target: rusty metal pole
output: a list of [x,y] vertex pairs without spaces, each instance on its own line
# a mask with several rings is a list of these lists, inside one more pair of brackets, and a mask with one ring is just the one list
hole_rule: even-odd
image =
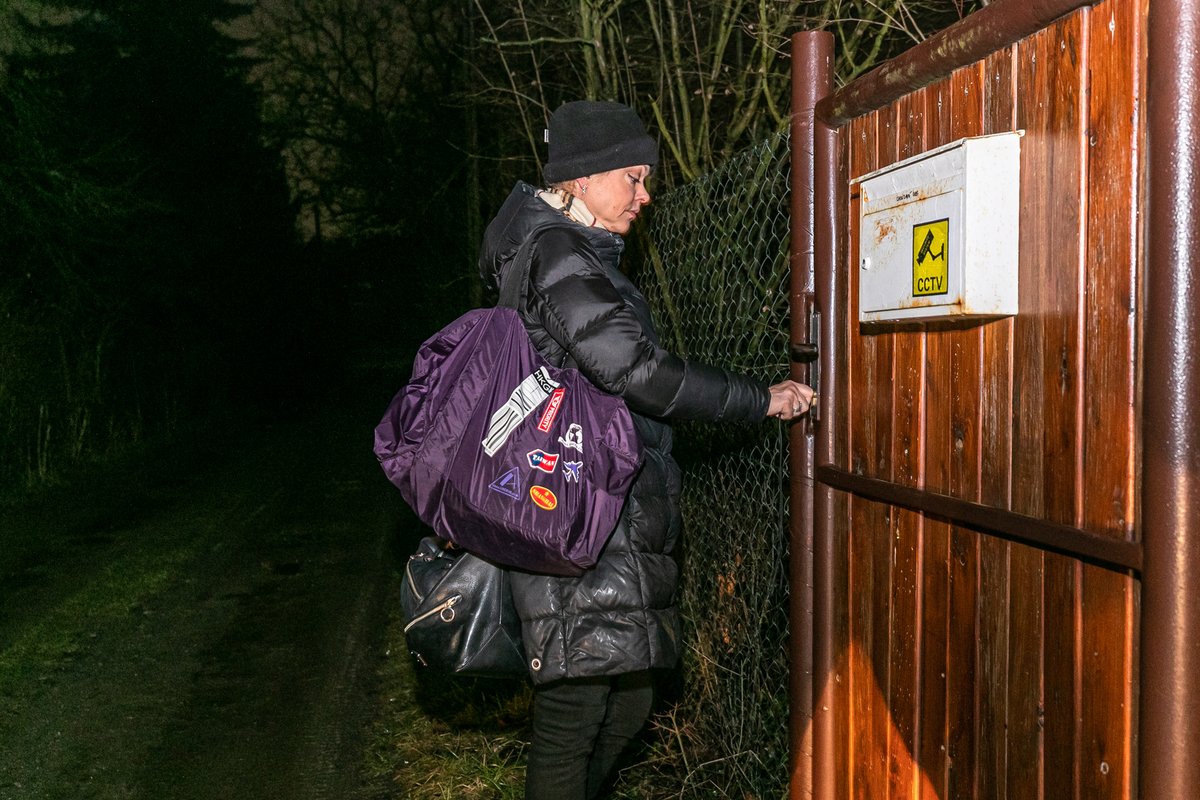
[[[792,377],[824,390],[817,384],[818,366],[811,361],[818,328],[813,320],[816,303],[814,269],[815,237],[814,190],[815,186],[814,152],[817,123],[815,116],[815,104],[832,90],[832,33],[801,32],[792,36],[791,197],[791,338],[793,354]],[[814,644],[813,590],[814,522],[814,437],[817,424],[810,415],[809,421],[791,427],[789,459],[791,493],[790,594],[791,668],[789,686],[790,714],[789,800],[805,800],[813,796],[814,719],[813,702],[815,691],[813,662]]]
[[1200,798],[1200,736],[1195,735],[1200,714],[1200,682],[1195,674],[1200,661],[1200,414],[1200,220],[1200,152],[1195,144],[1200,133],[1200,0],[1156,0],[1149,5],[1148,104],[1148,186],[1145,231],[1146,238],[1142,420],[1142,533],[1144,550],[1140,657],[1139,797],[1146,798]]

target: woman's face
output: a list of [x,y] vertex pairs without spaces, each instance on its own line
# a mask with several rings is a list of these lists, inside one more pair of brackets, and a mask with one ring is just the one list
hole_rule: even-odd
[[651,172],[648,164],[621,168],[579,179],[580,189],[586,188],[583,199],[588,208],[596,218],[595,225],[623,236],[628,232],[643,206],[649,203],[651,199],[644,182]]

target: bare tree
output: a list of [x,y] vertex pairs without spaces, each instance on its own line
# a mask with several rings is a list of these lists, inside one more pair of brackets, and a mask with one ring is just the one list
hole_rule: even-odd
[[414,180],[413,159],[429,160],[428,147],[442,147],[441,174],[425,175],[421,194],[446,198],[454,186],[460,233],[468,252],[478,238],[482,209],[491,209],[514,179],[535,177],[545,156],[544,131],[550,111],[570,98],[618,99],[633,105],[655,128],[664,148],[657,179],[663,187],[689,181],[787,124],[790,87],[789,36],[799,29],[833,30],[839,40],[839,75],[849,78],[973,8],[979,0],[461,0],[449,3],[434,0],[278,0],[257,7],[253,19],[258,82],[263,90],[267,124],[284,159],[305,235],[317,238],[401,233],[413,227],[416,210],[406,199]]
[[397,174],[405,172],[404,159],[418,159],[409,134],[425,122],[412,94],[443,82],[453,63],[449,56],[457,29],[449,8],[435,2],[394,3],[387,0],[284,0],[259,6],[253,18],[254,50],[261,62],[254,75],[264,91],[265,119],[282,154],[294,195],[302,210],[301,229],[309,236],[321,237],[392,229],[399,221],[395,212]]
[[691,180],[747,144],[786,125],[790,80],[787,50],[790,33],[805,29],[833,30],[839,43],[837,71],[842,80],[850,79],[980,5],[979,0],[774,0],[575,0],[569,5],[548,0],[513,0],[509,2],[473,1],[482,22],[483,43],[492,49],[491,58],[474,57],[480,97],[505,104],[517,111],[516,128],[524,131],[533,159],[539,159],[540,133],[549,110],[564,100],[580,97],[623,100],[656,122],[669,162],[662,171],[668,182]]

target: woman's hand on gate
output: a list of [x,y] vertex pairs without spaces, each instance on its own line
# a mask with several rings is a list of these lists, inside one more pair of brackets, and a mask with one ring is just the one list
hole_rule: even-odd
[[774,417],[787,421],[794,419],[808,412],[814,400],[814,393],[811,387],[805,384],[790,380],[785,380],[770,387],[770,401],[767,416]]

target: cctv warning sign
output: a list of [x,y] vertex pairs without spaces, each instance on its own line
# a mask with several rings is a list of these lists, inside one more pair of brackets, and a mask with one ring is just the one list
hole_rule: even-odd
[[912,296],[917,297],[948,294],[948,259],[949,219],[918,224],[913,226],[913,258],[912,263],[913,285]]

